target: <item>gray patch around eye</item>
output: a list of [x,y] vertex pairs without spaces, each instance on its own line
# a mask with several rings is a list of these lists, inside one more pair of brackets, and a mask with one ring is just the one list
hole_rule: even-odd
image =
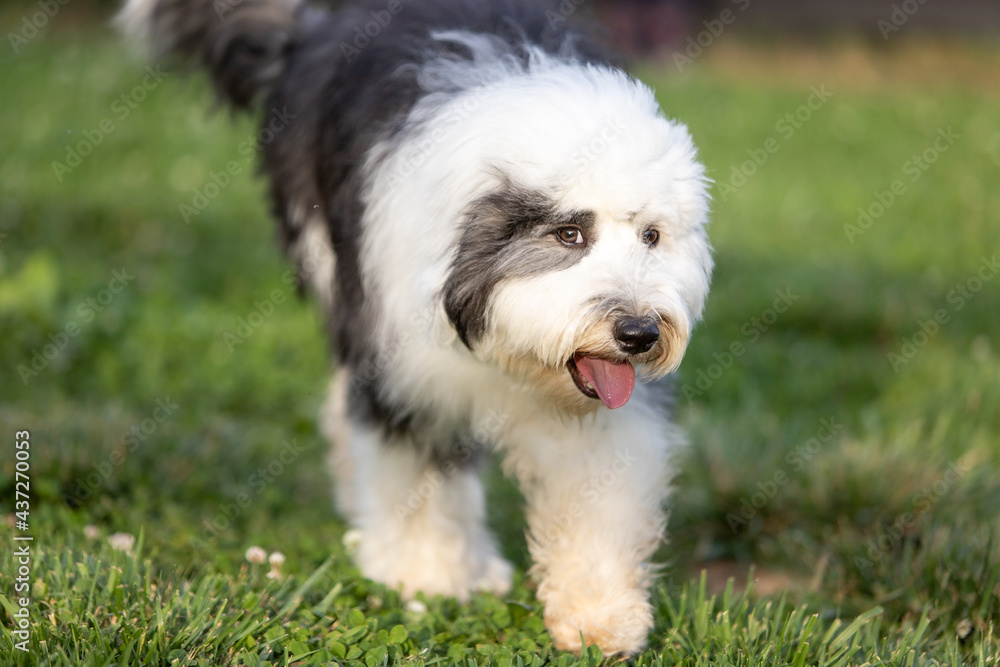
[[583,259],[589,252],[591,243],[569,246],[559,242],[553,235],[559,228],[572,225],[580,228],[586,238],[593,235],[595,216],[590,211],[559,212],[551,198],[543,193],[525,188],[506,180],[500,189],[473,202],[466,211],[465,223],[444,289],[445,310],[463,342],[469,347],[486,329],[486,314],[491,296],[498,283],[504,279],[521,278],[569,268]]

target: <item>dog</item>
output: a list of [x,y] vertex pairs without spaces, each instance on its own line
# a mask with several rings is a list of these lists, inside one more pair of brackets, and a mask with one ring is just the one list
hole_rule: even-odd
[[362,573],[411,597],[418,592],[466,599],[475,591],[508,592],[513,572],[485,523],[485,499],[478,468],[482,453],[493,447],[524,494],[532,575],[555,647],[578,652],[583,641],[609,654],[632,655],[645,647],[653,620],[648,588],[657,571],[650,559],[665,535],[665,502],[682,433],[670,422],[670,375],[679,365],[708,293],[712,262],[706,227],[709,214],[708,181],[688,129],[664,116],[650,88],[623,72],[588,30],[570,24],[577,3],[546,4],[529,0],[381,0],[324,10],[297,0],[129,0],[117,18],[129,35],[156,54],[205,69],[225,104],[262,115],[261,148],[279,234],[305,288],[316,296],[327,322],[336,367],[319,423],[330,444],[336,506],[359,534],[355,557]]

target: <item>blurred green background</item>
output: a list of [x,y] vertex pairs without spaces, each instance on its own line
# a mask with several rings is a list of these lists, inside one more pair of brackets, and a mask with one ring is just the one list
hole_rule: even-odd
[[[902,637],[925,614],[930,624],[917,649],[923,664],[969,661],[997,653],[1000,474],[1000,55],[994,36],[937,34],[913,23],[883,38],[872,20],[823,33],[815,25],[767,30],[766,14],[711,36],[693,59],[689,41],[711,29],[700,17],[679,37],[646,54],[634,71],[655,89],[666,113],[688,123],[715,183],[711,234],[717,266],[707,310],[678,376],[678,419],[693,442],[676,484],[658,624],[647,660],[662,659],[674,625],[663,607],[705,570],[708,592],[721,591],[728,576],[741,588],[752,564],[761,605],[782,595],[828,621],[882,606],[882,638]],[[375,618],[415,624],[394,594],[360,580],[341,542],[346,527],[334,513],[315,418],[331,368],[317,310],[290,287],[251,150],[255,121],[211,108],[211,94],[201,77],[151,76],[106,25],[111,5],[69,2],[29,39],[23,29],[40,5],[0,5],[0,254],[0,468],[0,541],[13,544],[16,430],[31,431],[31,527],[38,549],[34,572],[35,656],[113,664],[128,645],[153,661],[289,661],[300,645],[318,651],[331,615],[346,627]],[[252,594],[268,615],[265,591],[284,602],[242,559],[252,543],[287,554],[286,573],[306,577],[333,553],[315,604],[337,583],[344,591],[292,630],[251,643],[227,626],[203,625],[183,601],[186,592],[210,581],[217,599]],[[491,522],[520,572],[513,599],[532,607],[518,491],[490,464]],[[485,655],[475,647],[505,640],[484,630],[434,642],[412,636],[396,655]],[[163,611],[151,635],[130,634],[123,620],[153,594]],[[104,538],[118,531],[142,536],[142,563],[122,565]],[[535,609],[511,622],[540,652],[545,643]],[[0,549],[0,601],[11,602],[15,567],[6,546]],[[303,451],[261,485],[256,473],[274,463],[286,442]],[[437,601],[435,634],[467,613]],[[11,648],[12,607],[7,606],[2,647]],[[106,569],[114,563],[134,580],[110,581]],[[257,602],[231,614],[252,625]],[[185,222],[181,204],[205,207]],[[219,179],[231,160],[240,173]],[[890,17],[890,4],[870,11]]]

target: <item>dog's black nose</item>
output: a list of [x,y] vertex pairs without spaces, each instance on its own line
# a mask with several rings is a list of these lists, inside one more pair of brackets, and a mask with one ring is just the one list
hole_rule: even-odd
[[640,354],[650,350],[659,338],[658,322],[650,317],[635,317],[629,316],[619,319],[614,328],[614,335],[621,350],[629,354]]

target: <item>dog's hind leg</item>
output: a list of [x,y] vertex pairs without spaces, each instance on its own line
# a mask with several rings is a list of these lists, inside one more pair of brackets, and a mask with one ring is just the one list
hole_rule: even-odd
[[509,589],[513,567],[500,556],[495,540],[485,524],[485,496],[474,454],[469,449],[451,448],[457,455],[445,457],[413,444],[411,436],[404,433],[385,434],[382,428],[355,419],[347,410],[346,394],[349,380],[345,371],[333,383],[322,417],[323,429],[332,445],[329,461],[337,482],[336,498],[339,509],[362,536],[355,557],[363,575],[391,586],[400,586],[405,597],[411,597],[420,591],[430,595],[441,594],[465,600],[474,589],[502,594]]

